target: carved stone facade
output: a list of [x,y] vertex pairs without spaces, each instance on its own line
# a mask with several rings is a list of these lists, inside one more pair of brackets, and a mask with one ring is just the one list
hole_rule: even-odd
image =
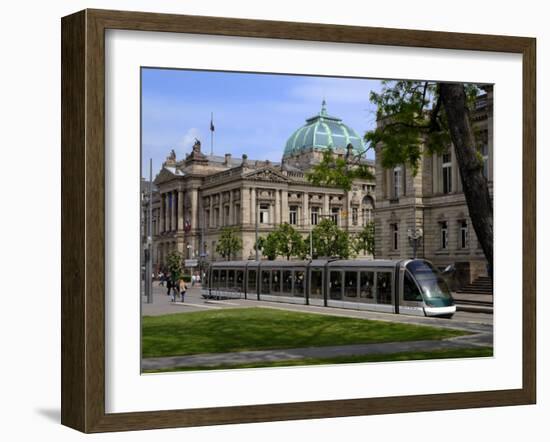
[[235,259],[255,258],[254,243],[257,222],[260,237],[266,235],[282,223],[289,223],[306,238],[313,226],[320,221],[322,216],[332,216],[340,227],[354,234],[360,232],[365,224],[373,218],[375,182],[357,179],[350,192],[335,188],[314,186],[305,179],[305,171],[289,165],[250,159],[244,154],[238,161],[226,153],[225,157],[205,155],[200,151],[200,145],[195,144],[193,151],[180,161],[170,155],[154,180],[155,188],[152,222],[153,238],[153,267],[157,269],[165,266],[167,253],[177,250],[187,258],[197,258],[202,255],[207,260],[220,260],[216,248],[222,227],[233,226],[242,241],[243,247]]
[[[450,148],[448,152],[442,155],[423,156],[416,176],[413,177],[410,168],[402,166],[391,169],[384,169],[381,164],[380,151],[381,146],[377,146],[376,157],[376,193],[375,226],[376,235],[375,254],[376,258],[404,258],[413,256],[413,241],[409,238],[419,228],[422,232],[422,238],[418,243],[417,256],[431,260],[435,265],[441,268],[454,263],[458,270],[456,285],[461,286],[471,282],[479,276],[487,276],[487,264],[473,228],[464,196],[454,149]],[[473,116],[475,128],[480,135],[481,142],[478,149],[484,164],[484,173],[487,177],[491,194],[493,190],[493,96],[492,87],[485,87],[486,93],[477,100]]]

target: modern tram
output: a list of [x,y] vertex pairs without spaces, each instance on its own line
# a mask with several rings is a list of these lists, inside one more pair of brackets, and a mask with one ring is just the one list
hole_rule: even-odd
[[207,299],[223,299],[234,298],[376,311],[381,312],[426,316],[436,316],[450,318],[457,310],[450,291],[440,272],[428,260],[418,259],[386,260],[358,260],[320,259],[308,261],[229,261],[212,263],[207,272],[200,294]]

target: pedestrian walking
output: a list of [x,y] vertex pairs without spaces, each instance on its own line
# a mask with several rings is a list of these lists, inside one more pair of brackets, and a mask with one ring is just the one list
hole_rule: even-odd
[[183,278],[181,278],[178,283],[181,300],[182,304],[184,301],[184,297],[187,290],[187,287],[185,282]]
[[194,273],[191,277],[191,283],[192,287],[194,287],[196,279],[196,277]]

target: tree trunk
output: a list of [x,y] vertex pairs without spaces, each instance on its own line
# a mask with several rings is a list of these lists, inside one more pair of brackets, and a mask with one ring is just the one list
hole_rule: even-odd
[[473,226],[479,242],[489,265],[489,275],[492,279],[493,249],[493,208],[487,181],[483,174],[483,166],[479,160],[475,145],[475,139],[471,125],[464,87],[461,83],[440,83],[440,94],[445,110],[449,126],[451,138],[454,146],[466,201]]

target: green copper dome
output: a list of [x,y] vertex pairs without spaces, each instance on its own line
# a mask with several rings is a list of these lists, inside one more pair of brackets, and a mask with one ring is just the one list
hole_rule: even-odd
[[288,140],[284,151],[283,158],[301,153],[303,151],[311,149],[346,148],[350,143],[353,147],[354,154],[358,154],[364,151],[364,144],[362,138],[354,130],[343,123],[341,119],[328,115],[326,109],[326,103],[323,99],[321,111],[316,115],[306,120],[306,124],[295,131]]

